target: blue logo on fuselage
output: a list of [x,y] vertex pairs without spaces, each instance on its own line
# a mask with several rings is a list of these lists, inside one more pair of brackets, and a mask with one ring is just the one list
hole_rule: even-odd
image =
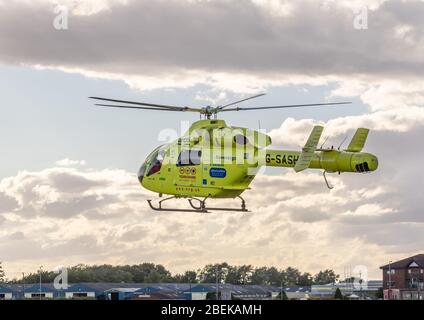
[[226,169],[222,168],[211,168],[210,171],[210,176],[214,178],[225,178],[227,174]]

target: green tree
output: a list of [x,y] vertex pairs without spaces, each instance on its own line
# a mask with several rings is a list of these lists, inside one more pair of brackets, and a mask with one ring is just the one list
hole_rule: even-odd
[[267,267],[262,267],[258,268],[255,268],[252,273],[251,280],[251,284],[256,285],[265,285],[269,284],[268,269]]
[[5,273],[2,266],[2,262],[0,262],[0,283],[4,283],[5,281]]
[[229,264],[224,262],[225,263],[211,265],[213,264],[206,265],[203,269],[202,268],[199,272],[199,279],[201,283],[216,283],[217,280],[220,283],[227,280],[227,276],[230,268]]
[[145,278],[145,282],[148,283],[157,283],[162,282],[161,279],[161,275],[155,270],[151,270],[151,271]]
[[253,272],[253,267],[250,265],[244,265],[240,266],[228,266],[228,271],[225,278],[225,282],[237,285],[246,285],[251,283],[251,279]]
[[[91,282],[112,282],[121,283],[136,282],[140,283],[155,282],[172,282],[173,279],[171,273],[161,265],[157,265],[150,263],[142,263],[144,264],[129,266],[130,265],[123,266],[101,265],[88,266],[81,264],[68,268],[68,278],[70,283]],[[53,272],[43,271],[42,276],[42,282],[52,282],[57,275],[57,274]],[[39,280],[39,272],[30,274],[25,277],[25,283],[37,283]]]
[[289,300],[289,299],[285,291],[283,291],[282,294],[282,299],[281,296],[281,291],[276,298],[278,300]]
[[242,265],[244,266],[240,266],[238,272],[239,270],[239,280],[240,284],[245,285],[251,284],[251,279],[253,272],[254,268],[250,265]]
[[383,288],[379,288],[376,294],[376,298],[379,299],[383,299],[384,297],[384,293]]
[[337,288],[335,292],[335,294],[334,298],[338,300],[342,300],[344,298],[341,292],[340,288]]
[[266,268],[268,267],[263,267],[254,270],[251,277],[251,283],[254,284],[263,285],[267,285],[279,287],[281,284],[282,279],[283,281],[283,276],[279,270],[278,272],[278,269],[274,267]]
[[217,298],[216,292],[208,292],[206,296],[206,300],[216,300],[221,300],[221,291],[219,291],[218,294],[218,299]]
[[301,274],[299,270],[295,268],[289,267],[288,268],[282,271],[282,278],[284,285],[288,286],[292,286],[297,285],[301,276]]
[[314,279],[314,283],[319,285],[323,285],[327,284],[334,283],[338,280],[339,276],[340,275],[336,275],[334,271],[329,269],[325,269],[327,270],[321,271],[315,275]]
[[297,285],[302,286],[311,286],[313,283],[313,278],[311,274],[309,273],[303,273],[303,275],[302,273],[298,279],[297,284]]
[[194,271],[187,271],[183,273],[185,274],[178,274],[173,277],[173,282],[178,283],[197,283],[197,273]]
[[[151,263],[144,263],[136,265],[125,265],[121,266],[103,265],[96,265],[90,266],[82,264],[76,265],[68,268],[69,283],[95,282],[156,283],[160,282],[165,283],[177,282],[182,283],[214,283],[218,280],[219,283],[225,282],[225,283],[246,285],[247,284],[281,286],[295,286],[293,285],[306,286],[311,285],[312,281],[317,284],[326,284],[336,282],[339,276],[331,270],[320,271],[313,279],[310,273],[301,273],[297,268],[289,267],[281,271],[274,267],[264,267],[254,268],[250,265],[232,266],[225,262],[223,263],[206,265],[204,268],[197,271],[188,271],[174,276],[162,265],[158,265]],[[51,271],[42,271],[42,282],[53,282],[57,274]],[[39,279],[39,271],[29,274],[24,278],[25,283],[38,283]],[[4,281],[4,273],[0,265],[0,281]],[[14,279],[14,283],[22,283],[22,279]]]

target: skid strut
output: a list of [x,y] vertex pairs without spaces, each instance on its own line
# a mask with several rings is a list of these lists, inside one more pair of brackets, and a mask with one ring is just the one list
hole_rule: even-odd
[[329,190],[330,188],[330,190],[334,189],[334,186],[331,185],[328,180],[326,175],[326,171],[324,171],[323,174],[324,179],[326,184]]
[[[230,208],[210,207],[206,207],[206,200],[210,199],[207,197],[203,200],[196,198],[189,198],[188,201],[192,209],[183,209],[163,208],[162,204],[167,201],[174,199],[180,199],[181,197],[172,196],[164,199],[158,202],[158,206],[154,205],[152,200],[147,200],[149,205],[151,209],[155,211],[170,212],[192,212],[207,213],[210,211],[220,211],[243,212],[247,212],[245,200],[240,196],[237,198],[241,199],[241,208]],[[198,205],[195,204],[194,201],[198,201]]]
[[206,210],[196,209],[192,210],[188,209],[182,209],[164,208],[163,209],[162,204],[167,201],[174,199],[178,199],[179,198],[174,196],[172,197],[166,198],[160,201],[159,200],[158,207],[155,207],[152,202],[152,200],[147,200],[149,205],[150,206],[152,210],[156,211],[169,212],[207,212]]
[[[206,204],[206,200],[210,199],[207,196],[204,200],[194,199],[190,199],[188,200],[192,208],[196,210],[219,211],[224,211],[243,212],[249,212],[246,208],[245,200],[242,197],[238,196],[238,198],[242,201],[240,209],[236,208],[229,208],[211,207],[207,207]],[[199,201],[201,205],[197,206],[193,204],[193,200]]]

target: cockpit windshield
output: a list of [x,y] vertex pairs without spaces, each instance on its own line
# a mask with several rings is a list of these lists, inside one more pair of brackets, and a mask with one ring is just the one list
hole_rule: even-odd
[[151,153],[147,158],[141,167],[138,173],[138,178],[140,182],[141,183],[142,183],[145,175],[150,176],[160,171],[163,161],[165,157],[165,151],[161,150],[162,146],[160,146]]
[[160,150],[160,149],[156,151],[155,151],[148,160],[147,175],[145,176],[150,176],[155,174],[156,173],[160,172],[163,162],[165,158],[165,150]]

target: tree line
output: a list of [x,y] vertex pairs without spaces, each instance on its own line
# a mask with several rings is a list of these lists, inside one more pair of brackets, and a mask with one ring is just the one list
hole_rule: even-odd
[[[239,285],[303,286],[309,286],[315,284],[319,285],[338,282],[339,276],[334,271],[329,269],[321,271],[314,275],[306,272],[301,272],[297,268],[289,267],[285,269],[279,269],[275,267],[254,267],[250,265],[231,265],[227,263],[209,264],[202,268],[197,270],[188,270],[183,273],[174,275],[162,265],[150,263],[144,263],[136,265],[125,265],[121,266],[103,265],[94,265],[92,266],[81,264],[68,268],[68,283],[96,282],[129,283],[214,283],[218,282]],[[40,272],[33,272],[20,279],[12,279],[9,283],[38,283],[40,278]],[[57,272],[51,271],[41,271],[41,277],[43,283],[52,283],[58,274]],[[0,281],[5,281],[4,274],[0,263]]]

